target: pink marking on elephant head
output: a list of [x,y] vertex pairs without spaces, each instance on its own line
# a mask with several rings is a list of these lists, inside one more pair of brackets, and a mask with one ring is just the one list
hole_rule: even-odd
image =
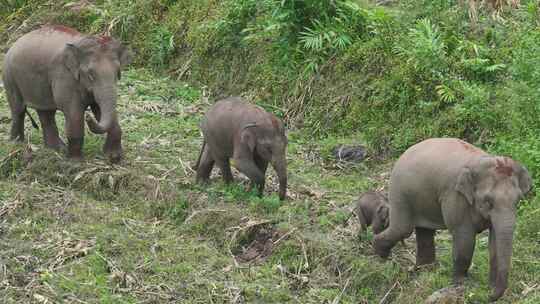
[[514,171],[512,167],[511,163],[509,159],[505,157],[501,157],[503,158],[497,158],[496,160],[496,164],[495,171],[501,175],[505,175],[509,177],[513,175]]
[[271,120],[272,124],[275,129],[279,129],[279,122],[278,122],[276,117],[273,115],[271,115]]
[[98,36],[97,38],[96,36],[96,41],[103,47],[107,45],[112,41],[112,37],[108,36]]
[[465,150],[471,153],[477,154],[484,153],[481,149],[478,148],[473,145],[466,142],[462,140],[459,140],[460,144],[462,145]]
[[76,30],[72,28],[61,25],[47,25],[43,27],[43,29],[53,31],[65,33],[70,35],[75,36],[80,35],[80,33]]

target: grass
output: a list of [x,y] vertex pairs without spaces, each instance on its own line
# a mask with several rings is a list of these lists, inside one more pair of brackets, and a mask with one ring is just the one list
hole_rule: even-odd
[[[209,186],[196,185],[190,165],[196,160],[201,142],[197,123],[210,102],[201,89],[138,69],[125,72],[121,82],[119,104],[126,156],[121,165],[111,166],[105,163],[101,152],[103,137],[87,134],[84,149],[86,161],[72,164],[62,155],[43,148],[40,133],[27,126],[28,144],[18,145],[8,142],[9,113],[4,94],[0,93],[1,178],[0,183],[0,302],[7,303],[378,303],[385,295],[388,303],[419,303],[435,291],[449,285],[451,274],[451,243],[447,233],[439,233],[437,237],[438,264],[431,269],[414,270],[414,236],[406,242],[406,247],[397,245],[389,262],[373,256],[371,246],[372,234],[359,234],[355,218],[348,218],[352,201],[363,190],[386,187],[391,162],[372,158],[366,164],[344,167],[332,161],[330,151],[335,144],[361,142],[362,134],[341,138],[314,139],[301,131],[290,130],[288,154],[291,198],[281,203],[276,196],[276,179],[272,172],[265,196],[261,198],[244,190],[248,183],[236,173],[237,184],[225,186],[216,171]],[[539,273],[538,214],[535,200],[523,204],[517,231],[510,287],[501,303],[535,303],[540,300]],[[487,235],[479,236],[470,278],[466,283],[466,303],[484,303],[488,297]],[[249,251],[258,246],[270,246],[270,252],[262,250]],[[252,262],[242,264],[240,257]],[[60,129],[62,117],[58,115]]]

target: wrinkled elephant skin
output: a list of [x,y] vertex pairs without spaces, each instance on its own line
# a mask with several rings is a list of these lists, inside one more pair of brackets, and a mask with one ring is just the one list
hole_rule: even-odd
[[462,284],[472,261],[476,234],[489,228],[489,241],[490,263],[489,281],[493,291],[489,299],[495,301],[503,295],[508,285],[508,275],[511,263],[513,233],[516,219],[516,205],[524,195],[530,191],[532,183],[529,173],[521,164],[507,157],[493,156],[470,144],[458,139],[446,138],[435,138],[423,141],[409,148],[398,160],[394,166],[391,176],[389,189],[390,215],[389,227],[374,239],[374,251],[382,257],[387,257],[392,247],[399,241],[407,237],[415,230],[417,246],[416,261],[417,265],[433,263],[435,259],[434,235],[436,229],[449,229],[453,239],[454,284]]
[[103,149],[110,162],[118,162],[122,158],[121,132],[116,111],[117,85],[121,69],[130,62],[130,53],[119,41],[107,36],[86,36],[73,29],[62,26],[44,26],[21,37],[11,47],[4,58],[3,80],[12,117],[12,123],[10,135],[11,140],[22,141],[24,138],[24,120],[28,107],[36,110],[41,124],[45,146],[58,150],[65,145],[59,136],[55,118],[56,110],[63,112],[65,117],[65,130],[68,144],[67,151],[70,158],[81,159],[84,133],[85,110],[90,107],[95,117],[89,115],[85,118],[91,131],[98,134],[108,133]]
[[215,103],[207,112],[201,123],[201,128],[204,138],[203,145],[196,165],[197,171],[197,181],[204,182],[208,181],[212,169],[215,163],[220,168],[225,182],[229,183],[233,180],[230,167],[231,164],[248,177],[257,188],[261,196],[265,185],[265,174],[269,162],[275,169],[279,182],[279,198],[282,200],[286,198],[287,181],[287,171],[286,154],[287,140],[283,123],[274,115],[257,106],[237,97],[231,97]]

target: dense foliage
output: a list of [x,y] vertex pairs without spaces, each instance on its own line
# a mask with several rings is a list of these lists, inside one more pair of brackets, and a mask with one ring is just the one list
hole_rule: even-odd
[[[480,11],[479,24],[471,26],[467,9],[450,0],[422,1],[405,0],[388,7],[381,7],[362,1],[340,0],[292,0],[158,1],[136,0],[81,2],[16,1],[4,0],[2,4],[2,16],[7,22],[1,25],[4,38],[11,40],[27,28],[46,22],[62,22],[90,32],[109,32],[130,43],[137,54],[136,63],[210,86],[212,96],[243,94],[272,107],[287,119],[291,128],[304,126],[317,135],[362,133],[375,151],[397,154],[422,138],[438,136],[456,136],[525,161],[535,172],[539,172],[540,149],[538,109],[540,68],[538,53],[540,39],[538,2],[524,0],[518,8],[505,10],[501,18],[493,19],[489,11]],[[63,6],[64,10],[50,9]]]

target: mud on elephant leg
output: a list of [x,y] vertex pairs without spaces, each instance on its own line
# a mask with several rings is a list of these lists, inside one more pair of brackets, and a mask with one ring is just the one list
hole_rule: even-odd
[[[269,162],[260,157],[257,153],[254,156],[254,161],[257,167],[261,171],[263,175],[265,175],[268,167]],[[262,195],[264,191],[265,185],[265,179],[263,179],[262,184],[258,185],[252,180],[251,183],[251,187],[258,187],[259,195]]]
[[56,110],[44,111],[38,110],[38,115],[41,123],[44,142],[46,147],[51,148],[55,150],[59,150],[66,146],[65,145],[64,142],[60,139],[55,119],[55,114]]
[[67,156],[70,158],[77,160],[82,160],[83,156],[82,151],[84,139],[84,127],[83,110],[78,112],[71,113],[66,113],[65,118],[66,119],[65,124],[66,133],[68,141]]
[[435,247],[434,240],[435,230],[418,227],[415,228],[416,234],[416,243],[417,247],[416,256],[416,266],[431,264],[435,262]]
[[452,232],[453,240],[453,254],[454,270],[454,274],[453,278],[454,284],[463,284],[465,278],[468,274],[468,270],[471,264],[475,246],[475,233],[466,229],[462,229]]
[[122,159],[123,153],[121,142],[122,131],[118,123],[114,122],[110,130],[108,131],[105,143],[103,147],[103,151],[108,160],[112,163],[118,163]]
[[22,110],[24,111],[18,112],[12,111],[12,124],[11,128],[10,137],[11,140],[20,142],[24,141],[24,126],[25,110]]
[[208,182],[211,172],[215,163],[215,162],[211,155],[208,145],[204,145],[203,151],[201,153],[200,159],[197,169],[196,167],[197,172],[197,176],[196,178],[197,182],[201,182],[205,183]]

